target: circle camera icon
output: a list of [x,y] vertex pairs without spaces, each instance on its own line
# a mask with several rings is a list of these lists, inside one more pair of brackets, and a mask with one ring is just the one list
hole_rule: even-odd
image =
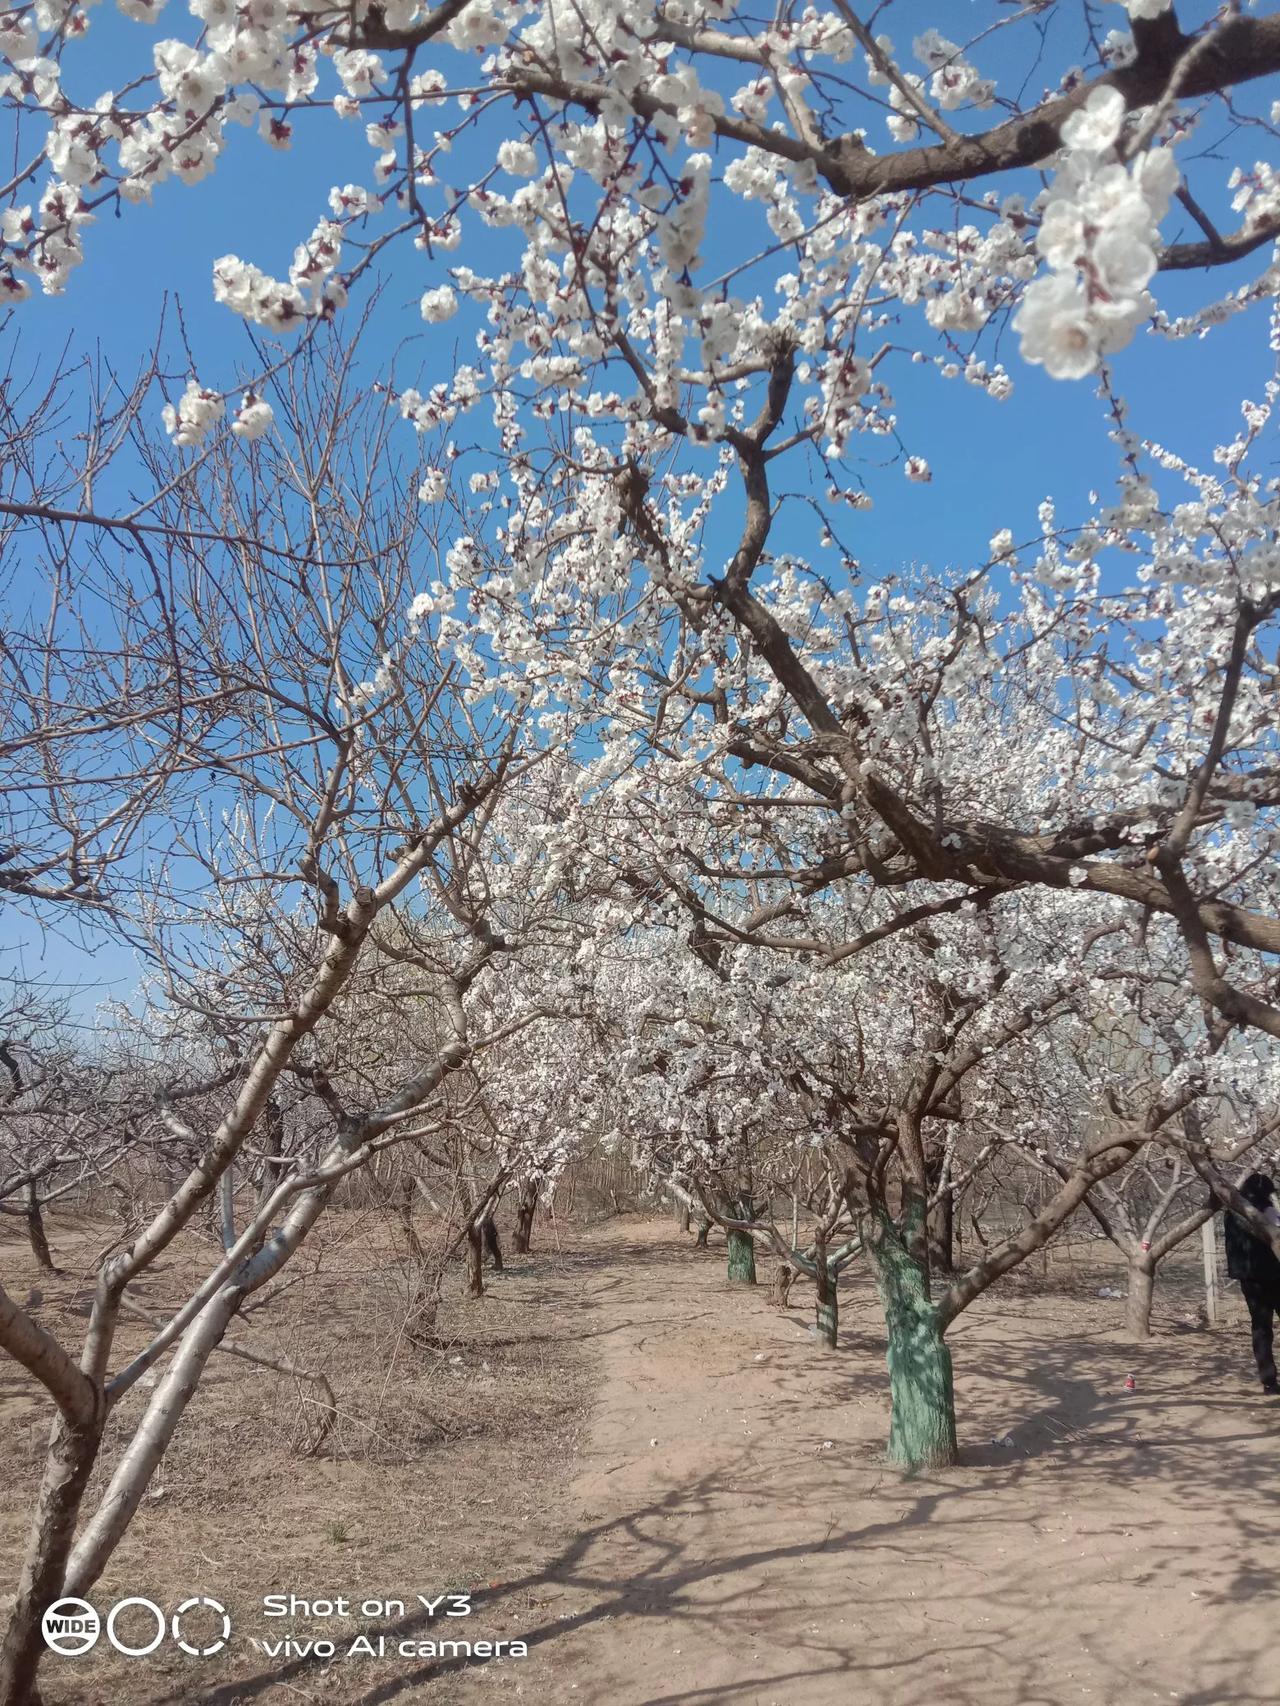
[[[230,1635],[231,1621],[225,1607],[215,1599],[202,1595],[189,1598],[180,1605],[173,1614],[171,1627],[173,1636],[179,1647],[191,1656],[200,1657],[212,1656],[225,1646]],[[211,1643],[203,1647],[192,1644],[180,1633],[180,1620],[183,1614],[197,1607],[205,1607],[220,1616],[222,1625],[221,1635],[214,1638]]]
[[48,1649],[64,1656],[81,1656],[90,1651],[98,1640],[101,1626],[97,1612],[86,1600],[70,1597],[59,1600],[47,1608],[41,1619],[42,1636]]
[[[167,1625],[164,1613],[154,1602],[139,1596],[131,1596],[117,1602],[107,1617],[107,1631],[108,1639],[118,1652],[128,1657],[146,1657],[156,1650],[165,1638]],[[120,1613],[133,1606],[140,1607],[155,1619],[156,1631],[149,1641],[139,1646],[128,1645],[117,1634],[116,1626]]]

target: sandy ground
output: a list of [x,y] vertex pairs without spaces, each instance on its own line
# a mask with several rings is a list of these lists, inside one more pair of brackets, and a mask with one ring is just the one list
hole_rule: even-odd
[[1116,1306],[1096,1299],[1096,1276],[1055,1295],[1027,1281],[968,1313],[952,1331],[964,1468],[941,1475],[906,1476],[880,1461],[886,1419],[879,1339],[869,1298],[856,1286],[846,1300],[842,1355],[816,1354],[797,1318],[773,1314],[763,1297],[730,1289],[708,1265],[688,1278],[689,1253],[664,1228],[630,1240],[625,1262],[610,1267],[599,1298],[605,1376],[584,1470],[572,1489],[583,1527],[541,1574],[555,1589],[540,1623],[525,1692],[538,1702],[603,1701],[622,1706],[817,1706],[863,1700],[882,1706],[1030,1706],[1173,1700],[1191,1706],[1277,1700],[1276,1582],[1280,1412],[1255,1393],[1244,1333],[1176,1331],[1166,1317],[1152,1343],[1135,1350],[1116,1335]]
[[[595,1231],[557,1259],[510,1278],[548,1336],[567,1333],[594,1368],[596,1401],[578,1454],[569,1435],[544,1440],[535,1497],[524,1458],[515,1477],[494,1457],[488,1490],[497,1513],[467,1635],[525,1639],[530,1656],[480,1667],[390,1658],[375,1666],[236,1659],[233,1676],[185,1666],[179,1677],[131,1675],[128,1699],[241,1706],[307,1699],[467,1706],[485,1696],[556,1706],[817,1706],[863,1700],[878,1706],[1029,1706],[1174,1701],[1190,1706],[1247,1706],[1279,1698],[1275,1582],[1280,1413],[1256,1393],[1243,1328],[1194,1332],[1181,1319],[1194,1293],[1166,1286],[1151,1343],[1134,1349],[1118,1337],[1120,1305],[1096,1297],[1108,1269],[1023,1273],[973,1309],[953,1328],[963,1468],[914,1478],[883,1464],[887,1405],[876,1310],[860,1282],[844,1295],[840,1353],[815,1351],[801,1307],[779,1315],[764,1292],[728,1286],[717,1254],[698,1255],[670,1224],[626,1220]],[[379,1523],[371,1514],[359,1548],[363,1581],[389,1580],[411,1562],[412,1544],[397,1526],[394,1567],[378,1562]],[[427,1618],[386,1624],[395,1638],[431,1633]],[[299,1490],[335,1469],[319,1462],[295,1467]],[[441,1466],[428,1454],[413,1472],[427,1493]],[[424,1583],[440,1579],[425,1553],[417,1562]]]

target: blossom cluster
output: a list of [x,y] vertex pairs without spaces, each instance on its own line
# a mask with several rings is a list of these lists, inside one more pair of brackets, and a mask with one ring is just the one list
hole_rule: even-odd
[[165,405],[162,414],[164,426],[179,447],[190,448],[201,444],[209,432],[222,418],[225,412],[225,402],[221,395],[200,385],[197,380],[191,379],[178,403]]
[[[172,33],[150,43],[149,103],[107,92],[85,105],[64,94],[61,67],[90,18],[70,0],[39,0],[33,10],[6,12],[0,34],[0,99],[48,119],[43,161],[16,180],[0,249],[0,297],[18,302],[34,284],[59,292],[82,257],[84,231],[103,202],[144,200],[169,178],[194,185],[212,174],[238,124],[273,148],[298,147],[300,107],[360,120],[372,158],[329,192],[328,207],[283,280],[253,260],[226,255],[213,266],[216,299],[257,325],[280,334],[337,311],[351,286],[338,261],[353,223],[387,220],[372,246],[405,229],[431,264],[417,291],[424,319],[437,325],[468,299],[488,312],[494,289],[520,278],[538,387],[575,386],[575,407],[621,419],[636,406],[636,372],[603,375],[600,353],[635,311],[660,407],[679,391],[689,340],[702,344],[695,370],[711,380],[692,411],[702,443],[720,443],[733,425],[734,395],[718,376],[757,359],[761,344],[785,332],[805,359],[806,417],[836,458],[863,432],[897,432],[892,392],[883,373],[868,383],[868,345],[894,304],[922,307],[939,344],[924,360],[1003,399],[1014,382],[990,353],[961,345],[1016,309],[1024,356],[1059,377],[1078,377],[1125,343],[1144,319],[1166,330],[1148,294],[1161,219],[1177,174],[1167,145],[1126,152],[1123,96],[1103,81],[1062,128],[1063,158],[1050,193],[1025,208],[1017,195],[853,195],[833,186],[832,147],[874,158],[867,121],[882,115],[891,141],[948,147],[998,101],[996,83],[980,69],[989,29],[964,44],[929,26],[900,54],[890,37],[857,35],[841,8],[819,4],[766,25],[724,0],[670,0],[658,13],[638,0],[525,8],[499,0],[474,0],[419,38],[432,16],[422,0],[357,1],[340,20],[315,0],[192,0],[194,40]],[[442,278],[440,263],[475,225],[510,235],[489,277]],[[1269,230],[1277,201],[1269,166],[1233,164],[1232,186],[1249,230]],[[1135,53],[1133,38],[1114,31],[1087,68],[1067,67],[1058,84],[1067,90]],[[523,87],[533,71],[569,93],[527,123]],[[1128,0],[1129,17],[1143,25],[1167,10],[1167,0]],[[151,26],[161,14],[153,0],[123,0],[125,16]],[[482,345],[502,366],[506,332]],[[718,254],[728,239],[727,285],[719,281]]]
[[1041,219],[1035,247],[1050,270],[1027,288],[1014,322],[1024,359],[1042,365],[1054,378],[1079,378],[1095,370],[1102,358],[1124,347],[1155,308],[1147,286],[1156,269],[1160,225],[1181,177],[1170,147],[1145,148],[1130,165],[1117,152],[1126,113],[1125,100],[1117,88],[1103,85],[1061,127],[1065,156],[1040,206]]

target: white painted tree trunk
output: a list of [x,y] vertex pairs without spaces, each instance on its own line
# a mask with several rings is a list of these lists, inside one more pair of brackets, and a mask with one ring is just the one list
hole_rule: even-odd
[[1217,1218],[1210,1218],[1203,1224],[1202,1235],[1207,1324],[1212,1328],[1217,1326],[1219,1317],[1219,1297],[1217,1243]]

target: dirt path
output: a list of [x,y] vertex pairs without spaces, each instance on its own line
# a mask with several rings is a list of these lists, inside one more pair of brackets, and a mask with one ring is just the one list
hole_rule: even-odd
[[[860,1280],[843,1293],[840,1352],[818,1353],[808,1333],[808,1301],[780,1316],[765,1292],[727,1285],[722,1250],[701,1254],[668,1223],[625,1220],[542,1244],[494,1279],[485,1304],[454,1307],[457,1350],[386,1360],[377,1287],[385,1255],[370,1245],[358,1310],[340,1324],[346,1359],[343,1449],[306,1461],[267,1427],[285,1395],[227,1360],[165,1464],[165,1498],[143,1511],[99,1589],[104,1602],[142,1591],[167,1604],[206,1591],[231,1603],[239,1637],[256,1631],[264,1591],[383,1593],[475,1587],[473,1617],[444,1629],[415,1613],[387,1636],[527,1640],[530,1656],[481,1665],[397,1650],[370,1664],[263,1658],[242,1640],[226,1661],[101,1659],[48,1667],[50,1706],[491,1706],[1007,1706],[1260,1705],[1280,1698],[1276,1581],[1280,1511],[1280,1412],[1255,1393],[1245,1330],[1186,1331],[1175,1287],[1158,1293],[1157,1337],[1138,1350],[1117,1338],[1121,1306],[1096,1295],[1116,1274],[1060,1257],[1050,1282],[1024,1267],[953,1329],[963,1468],[912,1479],[885,1466],[886,1388],[878,1312]],[[12,1467],[29,1444],[0,1532],[16,1549],[38,1460],[38,1428],[0,1366],[0,1459]],[[378,1420],[386,1458],[360,1449],[356,1408]]]
[[966,1315],[953,1331],[964,1468],[911,1479],[885,1466],[883,1351],[870,1301],[856,1285],[845,1299],[841,1353],[829,1358],[814,1351],[801,1310],[778,1316],[763,1293],[728,1287],[715,1257],[697,1257],[672,1228],[629,1224],[596,1274],[588,1327],[602,1351],[602,1392],[564,1517],[574,1537],[481,1606],[486,1632],[524,1633],[531,1657],[456,1678],[456,1694],[610,1706],[927,1706],[1031,1706],[1169,1700],[1188,1706],[1246,1706],[1280,1696],[1276,1587],[1280,1414],[1253,1393],[1243,1346],[1233,1336],[1164,1330],[1136,1352],[1115,1337],[1116,1306],[1097,1303],[1091,1281],[1074,1297],[1017,1286]]

